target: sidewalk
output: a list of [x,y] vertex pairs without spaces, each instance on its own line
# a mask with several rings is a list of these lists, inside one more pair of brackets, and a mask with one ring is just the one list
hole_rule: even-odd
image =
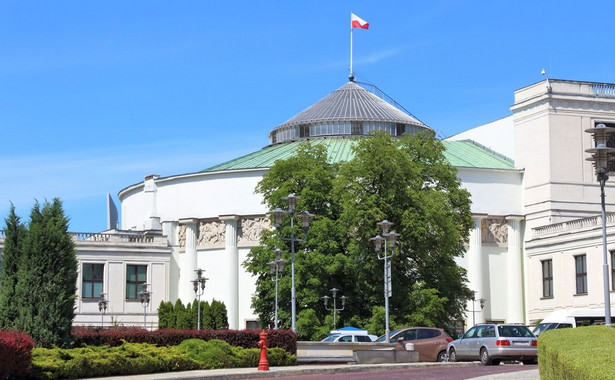
[[[477,362],[459,363],[423,363],[359,364],[320,364],[283,367],[271,367],[269,371],[260,371],[255,368],[239,368],[172,372],[129,376],[107,377],[97,379],[114,380],[118,379],[127,380],[183,380],[212,379],[236,379],[267,378],[285,376],[363,372],[403,369],[408,368],[420,368],[440,365],[457,366],[472,366],[481,365]],[[531,369],[474,378],[473,380],[489,380],[493,379],[502,380],[539,380],[538,369]]]

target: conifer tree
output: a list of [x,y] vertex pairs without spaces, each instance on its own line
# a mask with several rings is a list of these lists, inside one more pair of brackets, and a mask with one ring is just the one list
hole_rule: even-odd
[[223,302],[213,299],[211,305],[211,313],[213,317],[213,329],[229,329],[227,310],[225,305]]
[[22,260],[18,270],[18,278],[15,291],[15,300],[20,312],[15,327],[28,333],[40,346],[47,347],[55,346],[66,347],[72,342],[71,328],[74,317],[74,307],[76,295],[77,262],[74,244],[68,232],[68,219],[64,214],[61,201],[56,198],[50,203],[46,202],[41,209],[38,201],[32,209],[27,237],[24,242]]
[[18,272],[22,253],[22,244],[27,232],[25,226],[20,222],[20,218],[16,215],[14,205],[11,204],[9,215],[5,220],[5,227],[4,231],[5,235],[2,263],[0,267],[0,328],[13,328],[19,314],[19,310],[14,298]]

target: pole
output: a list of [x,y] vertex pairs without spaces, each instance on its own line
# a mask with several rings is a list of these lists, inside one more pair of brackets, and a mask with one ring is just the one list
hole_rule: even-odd
[[199,291],[198,294],[198,301],[197,299],[198,304],[197,308],[198,312],[197,311],[198,316],[197,321],[197,330],[200,330],[201,324],[201,317],[200,308],[201,304],[200,301],[201,297],[201,293]]
[[143,307],[144,309],[144,329],[147,329],[146,318],[147,313],[146,312],[147,306],[145,303]]
[[274,324],[274,329],[278,330],[278,264],[276,261],[276,269],[275,288],[275,305]]
[[389,296],[388,298],[389,292],[388,285],[389,285],[388,281],[387,260],[388,259],[387,254],[387,242],[385,238],[384,245],[384,282],[385,282],[384,286],[385,308],[385,342],[390,344],[390,339],[389,316]]
[[605,194],[604,187],[605,187],[605,183],[608,178],[605,174],[601,174],[599,180],[600,180],[601,194],[602,233],[603,253],[603,278],[604,292],[605,314],[605,327],[611,327],[611,315],[610,302],[609,281],[608,270],[607,251],[606,228]]
[[295,286],[295,250],[294,227],[293,221],[294,217],[294,212],[290,214],[291,232],[291,328],[293,332],[296,332],[296,309]]
[[334,295],[333,299],[334,307],[334,321],[333,330],[337,329],[336,328],[336,310],[337,312],[336,303],[336,298]]
[[[350,72],[349,77],[352,81],[353,75],[353,28],[351,24],[350,31]],[[352,15],[351,13],[351,17],[352,19]]]

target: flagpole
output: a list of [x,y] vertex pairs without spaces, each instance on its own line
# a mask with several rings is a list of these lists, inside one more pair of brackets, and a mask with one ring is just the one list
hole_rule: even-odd
[[352,12],[351,14],[351,18],[350,37],[350,69],[349,80],[352,81],[354,80],[353,71],[353,36],[352,17]]

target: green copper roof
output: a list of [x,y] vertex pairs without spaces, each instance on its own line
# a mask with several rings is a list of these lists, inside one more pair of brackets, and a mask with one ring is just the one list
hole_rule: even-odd
[[514,170],[514,165],[513,160],[490,149],[472,140],[448,141],[442,141],[445,149],[444,155],[451,164],[456,167],[463,167],[493,169]]
[[[442,141],[446,149],[444,153],[449,162],[455,167],[468,167],[488,169],[495,169],[514,170],[514,165],[512,160],[470,140],[461,141]],[[302,141],[297,141],[274,145],[270,145],[260,150],[206,169],[202,172],[270,168],[278,160],[286,159],[292,156]],[[332,163],[350,160],[353,156],[352,147],[356,142],[358,138],[315,138],[310,140],[312,144],[325,146]]]

